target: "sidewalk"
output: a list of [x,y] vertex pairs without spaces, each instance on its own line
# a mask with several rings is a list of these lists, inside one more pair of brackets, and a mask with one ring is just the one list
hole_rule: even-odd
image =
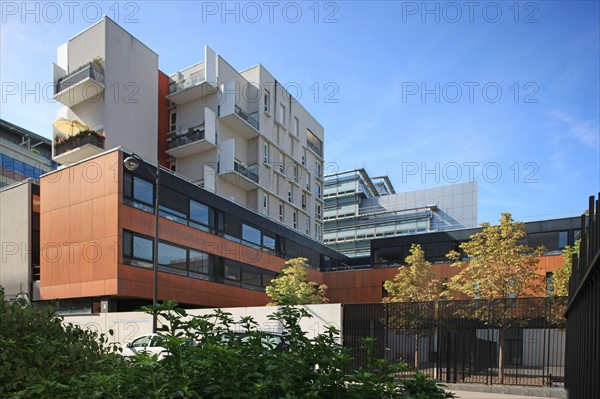
[[449,389],[451,392],[455,393],[458,399],[548,399],[546,398],[527,396],[513,395],[493,393],[482,392],[460,391]]

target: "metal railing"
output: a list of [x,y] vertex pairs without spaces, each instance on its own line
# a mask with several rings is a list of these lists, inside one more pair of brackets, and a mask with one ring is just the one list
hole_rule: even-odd
[[66,89],[82,81],[87,78],[93,79],[100,83],[104,84],[104,72],[101,66],[92,62],[90,62],[78,68],[73,72],[62,77],[58,79],[55,88],[54,94],[57,94]]
[[257,130],[259,130],[259,123],[256,117],[252,116],[244,111],[237,105],[235,105],[234,110],[237,115],[247,122],[253,127]]
[[172,94],[176,92],[181,91],[196,86],[205,81],[204,74],[204,70],[200,70],[198,74],[195,74],[190,78],[185,79],[181,81],[171,84],[169,90],[169,94]]
[[205,128],[203,124],[190,129],[184,133],[173,132],[169,133],[167,137],[168,145],[169,150],[183,145],[188,144],[199,141],[205,139]]
[[307,147],[311,149],[313,151],[318,155],[322,157],[322,151],[321,147],[318,146],[309,140],[307,140]]
[[104,139],[100,137],[97,133],[93,132],[82,132],[76,137],[65,142],[59,142],[54,145],[55,152],[55,156],[57,156],[87,144],[91,144],[101,149],[104,149]]
[[573,257],[573,266],[569,286],[569,303],[566,311],[567,325],[567,349],[565,385],[570,399],[600,398],[600,366],[599,362],[600,350],[600,224],[599,216],[600,208],[600,192],[596,200],[592,195],[589,199],[589,209],[581,218],[581,228],[580,255]]
[[[343,344],[352,351],[354,359],[353,367],[361,366],[366,361],[366,353],[359,348],[363,337],[374,337],[378,356],[394,363],[404,362],[411,370],[411,374],[415,370],[447,383],[464,383],[545,386],[564,380],[565,322],[563,316],[566,305],[566,297],[536,297],[504,300],[500,299],[460,300],[432,302],[407,302],[359,304],[343,305]],[[501,383],[499,369],[500,342],[502,341],[503,379]]]
[[251,180],[257,183],[258,183],[259,179],[258,174],[256,168],[256,166],[250,167],[243,164],[239,162],[235,161],[234,164],[234,171],[237,172]]

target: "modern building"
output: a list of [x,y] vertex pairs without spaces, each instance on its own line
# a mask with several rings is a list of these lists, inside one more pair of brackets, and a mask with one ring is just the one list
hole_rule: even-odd
[[144,159],[152,159],[212,192],[276,220],[305,235],[320,239],[322,234],[323,183],[322,176],[324,141],[324,129],[261,64],[239,72],[208,47],[204,47],[204,60],[169,76],[158,70],[158,55],[107,17],[99,21],[58,48],[58,61],[54,66],[55,98],[64,105],[54,125],[53,158],[66,166],[117,147],[127,148]]
[[[158,296],[159,300],[174,299],[184,306],[208,307],[264,305],[269,301],[263,289],[281,269],[286,259],[304,257],[308,259],[309,277],[315,281],[323,282],[322,267],[340,268],[348,259],[305,235],[265,216],[217,195],[199,185],[163,168],[161,172],[159,189],[155,185],[156,166],[145,160],[133,173],[123,167],[123,160],[131,154],[120,149],[115,149],[44,175],[41,180],[42,203],[41,208],[41,300],[61,299],[63,311],[87,312],[133,310],[148,303],[153,294],[153,247],[156,243],[155,232],[154,197],[159,195]],[[96,171],[91,178],[90,169]]]
[[477,182],[456,184],[421,190],[397,193],[387,175],[371,179],[364,168],[332,174],[325,177],[324,197],[325,201],[324,219],[325,223],[324,243],[350,257],[369,257],[371,240],[378,238],[473,227],[477,226]]
[[51,159],[51,141],[37,134],[4,120],[0,119],[0,188],[30,178],[35,179],[39,179],[41,175],[55,168],[56,164]]
[[36,301],[40,299],[39,286],[40,270],[40,187],[34,178],[29,178],[0,189],[0,285],[5,291],[5,296],[9,299],[25,294],[32,300]]

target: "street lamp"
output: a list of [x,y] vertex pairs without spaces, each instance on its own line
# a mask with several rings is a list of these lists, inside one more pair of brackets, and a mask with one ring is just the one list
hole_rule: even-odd
[[[159,234],[159,203],[160,171],[160,167],[157,161],[155,176],[155,199],[154,206],[155,228],[155,242],[153,246],[153,306],[156,307],[158,300],[158,256]],[[149,170],[148,164],[144,162],[142,158],[133,153],[123,161],[125,167],[128,171],[133,172],[139,168],[140,162],[144,163],[145,167]],[[157,314],[155,309],[153,313],[152,332],[156,334],[157,328]]]

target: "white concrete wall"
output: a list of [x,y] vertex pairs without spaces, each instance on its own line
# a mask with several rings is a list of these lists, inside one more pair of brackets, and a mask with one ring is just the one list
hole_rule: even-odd
[[[152,325],[152,316],[142,312],[116,312],[91,315],[64,315],[64,323],[78,325],[83,328],[106,334],[111,328],[115,335],[109,338],[109,342],[126,343],[143,334],[151,333]],[[314,317],[310,318],[303,318],[300,323],[302,330],[311,338],[320,333],[324,333],[328,326],[334,326],[340,331],[342,327],[342,310],[340,304],[324,304],[322,305],[308,305],[302,306]],[[268,316],[274,313],[277,307],[259,307],[222,308],[223,311],[231,313],[235,322],[239,322],[240,318],[244,316],[252,316],[260,326],[260,330],[274,332],[282,332],[283,328],[280,323],[269,320]],[[197,309],[186,311],[191,315],[199,315],[214,314],[214,309]],[[240,326],[234,326],[233,330],[241,330]]]
[[10,298],[22,293],[30,294],[31,270],[31,207],[31,184],[28,180],[0,190],[0,284],[4,288],[6,297]]

